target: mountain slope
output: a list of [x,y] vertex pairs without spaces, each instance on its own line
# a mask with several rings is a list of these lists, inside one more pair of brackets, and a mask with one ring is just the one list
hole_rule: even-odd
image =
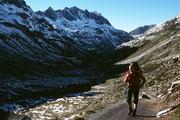
[[[123,44],[121,47],[124,45],[124,46],[139,47],[139,49],[137,52],[130,56],[128,58],[129,61],[133,61],[133,59],[139,61],[141,58],[141,61],[144,60],[143,57],[144,57],[147,59],[146,60],[151,61],[161,59],[169,58],[173,56],[179,55],[179,32],[180,17],[178,16],[176,16],[176,17],[166,22],[160,24],[154,27],[148,31],[142,36],[137,39]],[[146,57],[146,56],[150,58],[148,60]],[[167,51],[164,51],[165,50]]]
[[130,35],[134,36],[137,35],[135,36],[140,35],[141,35],[145,33],[147,31],[157,25],[144,25],[146,26],[141,26],[129,32]]

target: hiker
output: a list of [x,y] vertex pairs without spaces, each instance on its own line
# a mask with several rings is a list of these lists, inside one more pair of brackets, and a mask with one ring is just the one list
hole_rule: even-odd
[[[137,62],[133,62],[129,65],[129,69],[126,73],[124,81],[127,86],[128,84],[128,90],[127,95],[128,93],[127,98],[127,102],[129,106],[129,110],[128,115],[132,115],[131,114],[134,116],[136,115],[138,100],[139,93],[139,89],[142,88],[142,87],[144,84],[146,80],[144,76],[143,77],[142,72]],[[134,102],[133,100],[134,105],[133,106],[132,104],[132,95],[134,98]],[[132,109],[132,105],[133,107]]]

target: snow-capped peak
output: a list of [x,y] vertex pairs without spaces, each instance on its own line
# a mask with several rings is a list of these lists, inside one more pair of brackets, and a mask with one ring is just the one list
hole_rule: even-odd
[[[64,32],[67,36],[72,37],[78,39],[80,37],[85,40],[82,40],[88,44],[91,44],[90,40],[91,41],[93,41],[93,43],[101,43],[102,41],[107,42],[107,40],[109,45],[112,48],[123,42],[127,41],[132,38],[127,32],[120,30],[115,29],[109,22],[106,18],[103,17],[100,13],[96,12],[90,12],[87,10],[82,10],[76,7],[73,7],[69,8],[67,7],[62,10],[53,10],[52,8],[48,8],[45,12],[37,12],[37,14],[39,14],[45,17],[45,18],[53,27],[53,28]],[[102,40],[98,40],[102,38],[104,39]]]
[[92,12],[99,16],[102,16],[102,14],[97,12],[98,11],[94,11]]
[[49,17],[50,19],[54,20],[58,19],[57,18],[56,12],[52,9],[54,8],[49,7],[44,13],[44,15]]
[[20,8],[23,8],[27,6],[25,1],[23,0],[1,0],[0,2],[7,4],[12,4]]
[[174,19],[176,19],[176,23],[175,21],[176,25],[178,23],[180,23],[180,14],[177,15],[177,17],[176,15]]
[[92,19],[93,20],[98,24],[106,24],[111,26],[110,22],[99,13],[95,11],[93,12],[88,12],[90,11],[86,10],[85,11],[80,9],[75,6],[73,7],[69,7],[71,8],[66,7],[62,10],[54,10],[50,7],[46,10],[44,12],[40,11],[37,12],[38,14],[43,15],[43,14],[47,17],[53,20],[61,19],[64,18],[69,21],[80,20]]
[[168,26],[174,24],[179,24],[180,22],[180,14],[171,19],[165,22],[163,22],[159,24],[158,24],[154,27],[146,32],[145,35],[149,35],[150,34],[159,32],[163,30]]

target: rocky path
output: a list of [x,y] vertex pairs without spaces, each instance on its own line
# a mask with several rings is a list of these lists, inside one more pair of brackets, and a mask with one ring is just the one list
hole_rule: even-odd
[[161,109],[158,101],[156,100],[147,100],[141,99],[139,103],[137,112],[137,116],[134,117],[130,116],[127,115],[128,109],[128,107],[126,103],[120,103],[112,105],[110,105],[106,108],[105,109],[96,111],[96,113],[90,115],[86,120],[160,120],[166,120],[166,118],[156,118],[156,113]]

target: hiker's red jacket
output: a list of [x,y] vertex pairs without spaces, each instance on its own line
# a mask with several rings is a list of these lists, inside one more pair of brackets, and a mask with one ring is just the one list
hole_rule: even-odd
[[139,71],[138,71],[134,73],[130,73],[128,70],[125,75],[124,83],[125,81],[126,85],[128,82],[129,86],[129,87],[138,88],[140,88],[142,83],[141,82],[141,78],[144,82],[145,79],[141,72]]

